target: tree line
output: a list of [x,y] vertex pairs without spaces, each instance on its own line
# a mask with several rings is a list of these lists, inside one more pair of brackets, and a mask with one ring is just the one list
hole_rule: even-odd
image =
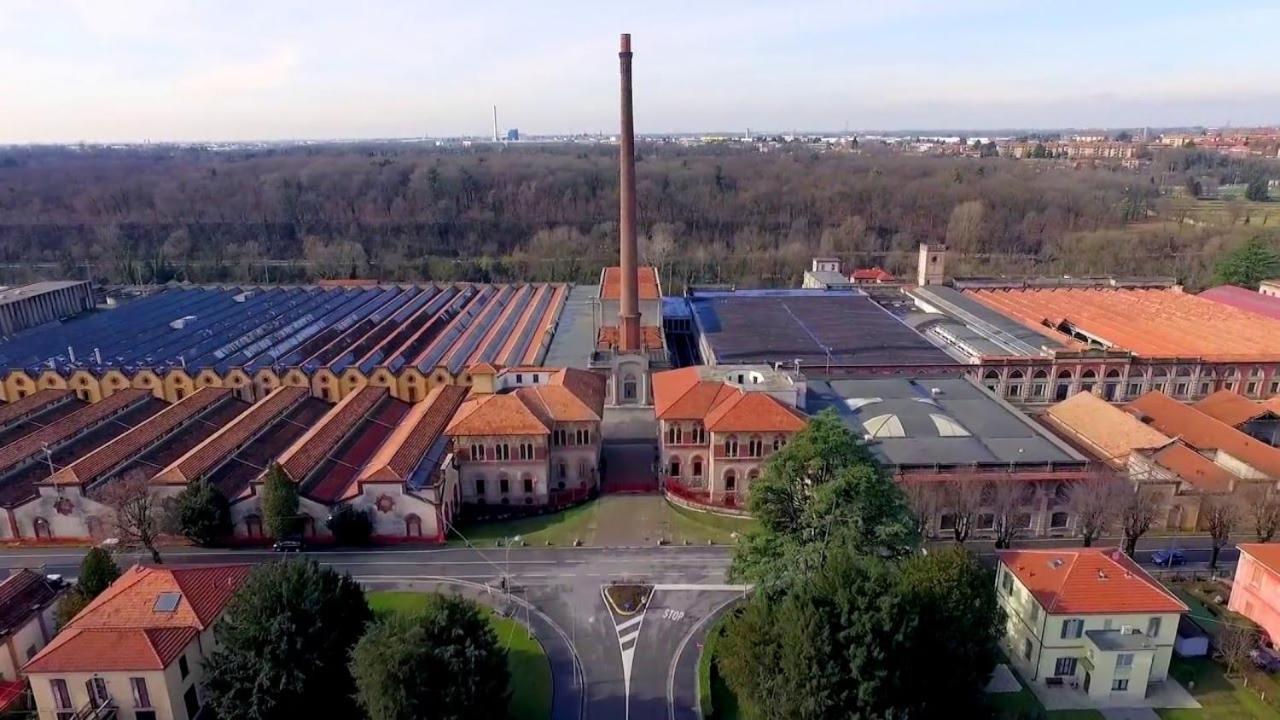
[[[393,280],[593,280],[600,266],[615,261],[617,237],[616,149],[606,146],[527,146],[455,148],[356,144],[216,152],[192,148],[10,148],[0,152],[0,278],[11,283],[41,275],[87,277],[110,283],[291,281],[359,277]],[[1188,226],[1135,233],[1130,228],[1169,210],[1160,188],[1212,173],[1227,181],[1244,171],[1229,163],[1219,166],[1188,150],[1156,158],[1148,171],[1062,168],[998,158],[923,158],[869,148],[856,153],[788,150],[765,154],[742,148],[641,143],[637,167],[643,253],[673,290],[694,282],[794,286],[813,254],[835,254],[857,265],[879,265],[906,274],[918,243],[947,243],[962,257],[959,272],[1164,273],[1195,283],[1209,278],[1217,248],[1239,244],[1243,230]]]

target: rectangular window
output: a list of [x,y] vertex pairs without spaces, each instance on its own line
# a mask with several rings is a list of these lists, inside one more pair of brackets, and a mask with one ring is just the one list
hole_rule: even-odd
[[1033,386],[1032,391],[1032,396],[1039,398],[1044,396],[1046,392],[1046,385],[1042,383],[1038,383]]
[[1154,638],[1159,636],[1163,619],[1157,616],[1149,619],[1147,627],[1147,635]]
[[145,678],[135,677],[129,679],[134,706],[138,709],[148,709],[152,707]]
[[499,488],[501,494],[509,494],[509,480],[504,477],[499,479]]
[[1252,396],[1257,394],[1258,383],[1250,381],[1246,386],[1246,394]]
[[[184,679],[189,675],[189,666],[185,654],[179,657],[179,669],[181,678]],[[477,483],[478,491],[483,495],[483,481],[479,480]]]
[[201,707],[197,695],[196,685],[194,683],[183,695],[184,704],[189,718],[195,718],[199,712]]
[[474,480],[475,486],[475,495],[483,497],[486,493],[485,480],[482,478],[478,478]]
[[1064,657],[1058,659],[1055,664],[1055,668],[1054,675],[1059,677],[1066,676],[1074,676],[1077,668],[1077,658],[1073,657]]
[[1116,658],[1116,670],[1131,668],[1133,664],[1134,654],[1130,653],[1119,653]]
[[534,491],[534,483],[533,479],[529,477],[525,477],[523,480],[524,493],[528,494],[532,494]]
[[1031,657],[1033,648],[1031,640],[1028,638],[1024,638],[1023,643],[1023,647],[1022,651],[1024,658],[1029,660]]
[[1040,608],[1038,604],[1033,601],[1030,605],[1030,621],[1034,624],[1039,622]]
[[1259,564],[1254,564],[1250,573],[1250,585],[1256,588],[1260,587],[1262,583],[1262,568]]
[[1083,619],[1068,619],[1063,621],[1061,631],[1061,639],[1079,639],[1082,635],[1084,623]]
[[67,684],[65,680],[60,678],[50,679],[50,685],[56,708],[61,709],[71,709],[72,705]]
[[1001,572],[1000,584],[1006,594],[1011,593],[1013,588],[1013,579],[1011,573],[1006,569]]
[[523,375],[518,373],[517,372],[516,379],[517,384],[523,384]]
[[955,529],[956,525],[956,517],[952,514],[944,514],[940,516],[939,527],[941,531],[950,531]]
[[1015,398],[1021,396],[1021,385],[1011,385],[1006,388],[1006,392],[1007,396]]
[[1185,397],[1188,392],[1188,383],[1182,382],[1177,384],[1175,390],[1175,394],[1179,397]]
[[1126,677],[1121,679],[1114,679],[1112,683],[1112,691],[1117,692],[1123,692],[1128,690],[1129,681]]
[[1211,383],[1207,382],[1203,382],[1200,384],[1200,388],[1199,395],[1207,395],[1211,393]]
[[1280,394],[1280,380],[1271,380],[1269,387],[1269,395],[1275,395]]
[[33,644],[26,649],[26,660],[30,661],[29,660],[34,657],[38,650],[37,645]]
[[1127,388],[1127,395],[1130,397],[1138,397],[1141,393],[1141,387],[1140,383],[1130,383]]
[[991,530],[994,526],[994,513],[981,513],[977,516],[976,523],[976,529],[981,530]]

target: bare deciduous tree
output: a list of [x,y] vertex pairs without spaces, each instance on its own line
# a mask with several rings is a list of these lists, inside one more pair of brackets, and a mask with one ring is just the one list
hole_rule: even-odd
[[981,482],[958,479],[949,482],[944,486],[943,499],[944,506],[940,513],[951,515],[954,519],[952,531],[956,543],[963,543],[967,540],[972,530],[977,515],[983,504],[983,494]]
[[1217,658],[1224,665],[1227,675],[1239,677],[1249,661],[1249,652],[1258,646],[1258,636],[1256,631],[1246,626],[1232,624],[1226,626],[1218,633],[1215,644]]
[[1123,497],[1119,505],[1119,517],[1124,536],[1124,551],[1131,557],[1135,556],[1137,542],[1153,525],[1164,509],[1164,504],[1157,490],[1140,485]]
[[944,510],[944,492],[940,483],[926,480],[907,480],[902,485],[907,502],[913,513],[917,524],[917,529],[923,539],[927,539],[936,523],[938,517]]
[[165,510],[161,499],[144,475],[138,472],[130,472],[111,482],[101,493],[101,501],[113,511],[113,526],[119,539],[127,545],[143,547],[150,552],[153,562],[158,563],[163,562],[157,546],[165,520]]
[[1126,481],[1111,475],[1099,475],[1073,483],[1067,489],[1067,507],[1076,519],[1076,528],[1082,539],[1083,547],[1091,547],[1094,541],[1100,537],[1114,525],[1119,516],[1119,508],[1131,490],[1130,486]]
[[1251,523],[1254,534],[1258,542],[1271,542],[1280,528],[1280,494],[1271,489],[1270,483],[1254,483],[1244,490],[1242,497],[1247,510],[1248,519]]
[[1035,494],[1035,485],[1023,481],[1008,479],[995,481],[989,484],[987,492],[987,501],[994,518],[995,546],[999,548],[1008,548],[1020,533],[1028,529],[1030,515],[1028,507]]
[[1202,500],[1200,517],[1212,540],[1211,555],[1209,567],[1216,569],[1221,550],[1229,541],[1229,537],[1238,524],[1242,515],[1240,500],[1233,495],[1205,495]]

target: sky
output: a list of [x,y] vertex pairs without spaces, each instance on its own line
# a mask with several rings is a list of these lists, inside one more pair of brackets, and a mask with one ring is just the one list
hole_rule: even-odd
[[1272,0],[1109,0],[813,0],[651,0],[629,3],[550,0],[440,2],[363,0],[0,0],[0,143],[262,140],[489,135],[496,103],[502,130],[515,126],[526,134],[613,132],[617,126],[617,45],[619,32],[633,33],[637,132],[783,131],[1260,125],[1280,123],[1280,85],[1273,48],[1280,23],[1280,4]]

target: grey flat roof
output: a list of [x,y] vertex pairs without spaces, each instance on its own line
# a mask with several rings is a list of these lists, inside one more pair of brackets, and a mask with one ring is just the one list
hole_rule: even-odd
[[10,287],[0,290],[0,305],[18,301],[42,294],[85,284],[87,281],[43,281],[15,287]]
[[1103,630],[1099,629],[1085,630],[1085,635],[1100,649],[1106,651],[1131,651],[1154,650],[1156,646],[1152,639],[1139,629],[1135,628],[1132,633],[1123,633],[1117,629]]
[[1039,356],[1046,351],[1065,349],[1063,345],[1011,318],[1007,317],[959,291],[947,286],[927,286],[912,289],[907,292],[915,298],[939,310],[954,321],[965,326],[974,335],[985,339],[1000,350],[999,355]]
[[861,436],[875,435],[870,447],[883,463],[893,466],[1018,465],[1043,465],[1049,463],[1083,463],[1086,459],[1018,411],[964,378],[896,378],[809,380],[807,409],[811,414],[833,407],[844,421]]
[[575,285],[570,290],[554,331],[553,338],[541,363],[549,367],[564,367],[587,369],[595,347],[594,306],[596,301],[597,287],[590,285]]
[[798,358],[806,369],[823,368],[829,361],[832,366],[915,365],[954,365],[953,359],[860,291],[798,290],[755,290],[724,292],[696,292],[689,298],[699,332],[709,345],[716,364],[789,363]]

